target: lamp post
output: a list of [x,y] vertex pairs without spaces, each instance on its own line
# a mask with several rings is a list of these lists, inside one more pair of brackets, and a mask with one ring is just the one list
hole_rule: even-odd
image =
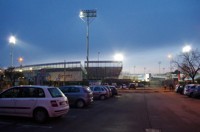
[[87,69],[89,66],[89,26],[92,21],[93,21],[96,16],[96,10],[81,10],[79,16],[85,23],[86,21],[87,27],[86,40],[87,54],[86,58],[87,62]]
[[19,56],[18,61],[20,65],[20,72],[22,72],[22,63],[24,60],[21,56],[20,58]]
[[22,65],[22,63],[24,59],[21,57],[20,58],[19,56],[18,61],[20,65],[21,67]]
[[136,66],[135,65],[133,66],[134,70],[134,74],[135,74],[135,70]]
[[173,55],[169,54],[168,57],[170,65],[170,77],[172,80],[172,56]]
[[158,62],[159,66],[159,75],[160,73],[160,69],[161,61]]
[[16,38],[14,36],[10,36],[9,41],[9,42],[11,45],[10,55],[11,59],[11,67],[13,67],[13,49],[16,42]]
[[169,53],[168,57],[170,64],[170,72],[172,72],[172,63],[171,65],[172,61],[172,55],[170,54]]

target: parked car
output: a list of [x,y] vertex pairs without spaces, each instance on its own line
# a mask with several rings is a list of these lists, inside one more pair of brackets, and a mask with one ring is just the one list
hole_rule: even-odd
[[67,97],[69,101],[69,104],[75,106],[79,108],[83,108],[83,107],[88,105],[92,103],[93,101],[93,94],[89,87],[83,86],[64,86],[60,87],[60,89]]
[[57,88],[55,87],[41,86],[37,86],[31,85],[33,86],[16,86],[9,89],[8,89],[0,94],[0,115],[17,116],[33,117],[36,121],[41,123],[46,121],[49,117],[59,117],[65,115],[69,110],[69,106],[67,97]]
[[184,94],[190,97],[191,97],[193,93],[195,88],[195,84],[187,84],[184,89]]
[[94,99],[98,99],[103,100],[107,98],[107,92],[105,88],[101,86],[91,86],[90,89],[92,90]]
[[110,87],[112,92],[112,96],[117,95],[118,95],[118,92],[116,87],[114,86],[108,86]]
[[175,92],[178,93],[183,94],[184,93],[184,89],[185,85],[181,85],[179,84],[175,86]]
[[146,86],[142,83],[138,83],[138,87],[144,87]]
[[112,92],[111,88],[107,85],[103,85],[104,89],[105,88],[107,92],[107,97],[111,97],[112,96]]
[[180,84],[178,84],[174,87],[176,88],[174,89],[176,93],[178,93],[178,89],[180,86]]
[[128,89],[127,85],[125,84],[123,84],[119,87],[122,89]]
[[129,89],[133,89],[131,88],[136,89],[136,84],[134,83],[130,83],[128,87]]
[[197,98],[199,98],[200,96],[200,85],[196,85],[196,86],[193,93],[192,97]]

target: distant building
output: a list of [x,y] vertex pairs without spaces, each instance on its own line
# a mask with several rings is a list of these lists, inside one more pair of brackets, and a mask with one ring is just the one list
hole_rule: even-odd
[[89,67],[83,67],[80,61],[75,61],[77,62],[68,62],[48,63],[44,64],[28,65],[17,67],[16,66],[15,71],[18,71],[23,72],[24,76],[29,82],[33,82],[35,84],[43,84],[43,82],[51,81],[52,82],[77,82],[82,81],[86,79],[91,80],[101,80],[107,78],[118,78],[120,73],[121,73],[122,67],[122,62],[120,61],[89,61]]

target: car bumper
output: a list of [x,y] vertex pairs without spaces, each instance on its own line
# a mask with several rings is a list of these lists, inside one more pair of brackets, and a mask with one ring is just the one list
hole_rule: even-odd
[[69,106],[66,106],[66,107],[58,109],[55,109],[49,112],[49,117],[57,117],[67,114],[69,110]]

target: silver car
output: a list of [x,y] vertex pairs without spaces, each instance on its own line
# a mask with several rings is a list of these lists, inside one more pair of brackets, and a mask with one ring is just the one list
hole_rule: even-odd
[[90,89],[91,89],[93,93],[94,99],[98,99],[103,100],[107,98],[108,97],[108,93],[105,88],[106,87],[100,86],[91,86]]
[[72,86],[64,86],[60,87],[60,89],[67,97],[69,101],[69,103],[71,106],[75,106],[79,108],[83,108],[83,107],[88,105],[92,103],[93,101],[93,94],[89,87],[83,86],[77,86],[79,85],[75,86],[71,85]]

